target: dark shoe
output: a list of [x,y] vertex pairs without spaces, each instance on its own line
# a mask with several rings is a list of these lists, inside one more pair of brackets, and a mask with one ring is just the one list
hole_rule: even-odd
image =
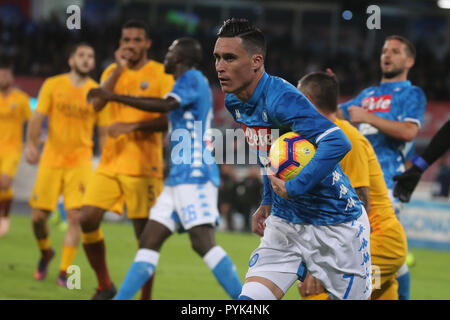
[[105,289],[101,290],[97,289],[95,294],[94,295],[91,299],[92,300],[110,300],[116,295],[117,291],[113,283],[112,286],[112,287],[108,289]]

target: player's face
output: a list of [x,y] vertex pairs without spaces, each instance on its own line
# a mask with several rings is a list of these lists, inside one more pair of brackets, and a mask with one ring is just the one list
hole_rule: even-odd
[[406,49],[406,45],[398,40],[392,39],[386,41],[383,47],[380,59],[382,72],[385,77],[391,78],[402,73],[406,70],[412,67],[414,61],[407,53]]
[[166,54],[164,62],[165,72],[169,74],[173,74],[175,71],[175,67],[176,65],[179,61],[179,56],[178,52],[179,48],[177,39],[175,40],[169,48],[167,53]]
[[120,46],[124,48],[125,50],[129,50],[132,54],[130,60],[131,64],[135,64],[142,60],[146,56],[147,52],[151,45],[151,40],[146,37],[146,33],[144,29],[136,28],[126,28],[122,29],[122,33],[120,41]]
[[75,52],[69,60],[69,64],[71,68],[72,68],[78,73],[83,76],[87,76],[95,67],[95,54],[93,48],[86,46],[79,46]]
[[223,91],[226,93],[238,93],[248,87],[255,78],[254,65],[252,57],[244,48],[242,44],[242,39],[238,37],[228,38],[230,37],[221,37],[217,39],[214,50],[215,65],[219,81]]
[[1,68],[0,71],[0,90],[5,90],[9,88],[12,85],[13,81],[13,75],[11,70],[6,68]]

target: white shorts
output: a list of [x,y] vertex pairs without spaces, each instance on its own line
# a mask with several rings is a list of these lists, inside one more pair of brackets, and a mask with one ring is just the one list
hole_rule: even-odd
[[219,215],[217,206],[218,196],[218,188],[211,182],[204,184],[186,184],[174,186],[169,186],[165,185],[155,204],[150,211],[150,220],[154,220],[162,224],[173,232],[178,231],[180,232],[188,230],[195,226],[207,224],[218,225]]
[[333,299],[368,299],[371,294],[370,224],[367,215],[364,210],[360,217],[356,220],[337,225],[323,226],[317,226],[306,224],[296,224],[290,223],[276,216],[269,216],[266,221],[266,227],[259,247],[252,253],[246,278],[254,276],[259,276],[270,280],[274,283],[285,293],[297,279],[303,281],[308,270],[316,278],[320,280],[324,287]]

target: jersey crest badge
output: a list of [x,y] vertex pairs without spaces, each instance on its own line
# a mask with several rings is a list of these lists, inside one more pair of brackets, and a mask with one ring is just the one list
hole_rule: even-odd
[[143,90],[145,90],[149,87],[149,83],[148,82],[144,80],[144,82],[143,80],[140,84],[140,88]]

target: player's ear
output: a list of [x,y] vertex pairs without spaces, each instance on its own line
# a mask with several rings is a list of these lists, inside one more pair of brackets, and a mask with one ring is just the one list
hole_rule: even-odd
[[412,57],[408,57],[406,63],[408,69],[412,68],[414,66],[415,62],[415,61]]
[[146,46],[147,50],[150,49],[150,48],[152,44],[152,40],[151,39],[147,39],[146,43],[147,41]]
[[254,54],[252,57],[252,68],[254,71],[255,72],[257,71],[263,66],[264,62],[263,56],[260,54]]
[[70,56],[68,60],[68,65],[72,68],[74,63],[73,58],[73,56]]

